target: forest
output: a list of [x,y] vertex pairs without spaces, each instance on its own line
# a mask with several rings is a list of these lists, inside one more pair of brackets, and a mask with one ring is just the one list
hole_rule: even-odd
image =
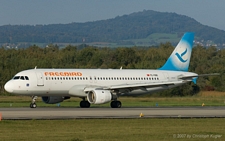
[[[29,48],[13,49],[7,49],[3,47],[0,48],[0,89],[2,94],[7,94],[4,90],[4,84],[20,71],[28,69],[33,69],[36,65],[38,69],[39,68],[79,68],[112,69],[119,69],[122,65],[123,69],[156,69],[161,67],[166,61],[174,49],[175,48],[168,42],[158,46],[146,47],[133,47],[129,48],[123,47],[115,48],[101,47],[96,47],[84,45],[80,46],[75,46],[69,45],[62,49],[61,49],[56,45],[51,44],[45,48],[38,47],[37,45],[30,46]],[[225,69],[224,65],[225,63],[225,50],[219,50],[215,47],[212,46],[208,48],[198,45],[193,48],[192,52],[192,56],[189,68],[189,71],[194,72],[199,74],[220,73],[220,76],[211,76],[199,77],[197,81],[197,85],[189,83],[180,87],[168,90],[162,92],[156,93],[156,95],[163,96],[182,96],[193,95],[197,93],[202,90],[207,91],[225,91],[225,79],[224,75]]]

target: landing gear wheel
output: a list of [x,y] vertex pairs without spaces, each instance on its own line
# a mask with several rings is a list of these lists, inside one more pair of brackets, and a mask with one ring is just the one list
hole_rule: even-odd
[[30,106],[30,108],[36,108],[37,107],[36,103],[31,103]]
[[122,103],[119,101],[112,101],[110,105],[112,109],[113,108],[121,108],[122,107]]
[[90,103],[87,101],[81,101],[80,103],[80,107],[83,108],[89,108],[90,107]]

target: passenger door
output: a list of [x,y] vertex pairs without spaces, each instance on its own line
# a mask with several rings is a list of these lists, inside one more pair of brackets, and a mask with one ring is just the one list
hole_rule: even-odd
[[43,76],[41,72],[36,72],[37,80],[37,86],[44,86],[44,81]]

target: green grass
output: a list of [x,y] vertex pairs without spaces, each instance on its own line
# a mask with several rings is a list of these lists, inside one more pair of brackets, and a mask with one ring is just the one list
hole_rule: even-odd
[[[145,46],[154,45],[156,44],[169,42],[176,43],[180,40],[180,37],[177,37],[177,34],[171,34],[159,33],[155,33],[153,34],[152,34],[145,38],[141,39],[136,39],[130,40],[128,41],[133,41],[136,45],[137,46]],[[142,44],[139,44],[140,43]]]
[[[34,140],[42,141],[46,140],[51,141],[51,140],[58,141],[86,141],[86,140],[97,141],[110,140],[108,141],[121,140],[131,140],[135,141],[138,140],[142,141],[155,140],[153,141],[162,140],[168,141],[173,140],[186,140],[190,141],[197,140],[213,140],[220,141],[225,140],[225,119],[220,118],[210,119],[145,119],[139,118],[141,119],[85,119],[63,120],[4,120],[0,122],[1,131],[0,134],[0,140],[14,140],[18,141],[27,140],[33,141]],[[196,135],[209,136],[205,139]],[[220,137],[216,139],[212,138],[219,134]]]
[[[120,97],[119,99],[122,103],[122,107],[156,107],[157,104],[158,106],[159,107],[172,107],[193,106],[202,106],[203,102],[206,106],[225,106],[225,97],[223,93],[204,93],[196,96],[186,97],[168,97],[164,98],[160,97]],[[0,96],[0,107],[29,107],[30,101],[31,103],[31,99],[30,97],[20,96]],[[79,107],[79,104],[81,100],[80,98],[71,98],[60,103],[60,107]],[[42,102],[41,97],[39,97],[36,102],[39,108],[40,107],[56,107],[59,105],[57,104],[46,104]],[[107,104],[97,105],[92,104],[91,107],[110,107],[110,103],[105,103]]]

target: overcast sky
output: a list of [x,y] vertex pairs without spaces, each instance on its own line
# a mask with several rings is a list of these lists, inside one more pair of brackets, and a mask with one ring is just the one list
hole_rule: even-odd
[[83,22],[100,20],[113,18],[117,16],[121,16],[125,14],[129,14],[145,10],[151,10],[163,12],[174,12],[178,14],[185,15],[193,18],[204,25],[215,27],[219,29],[225,30],[225,0],[0,0],[0,26],[9,24],[14,25],[25,25],[48,24],[55,24],[62,23],[62,24],[74,22]]

